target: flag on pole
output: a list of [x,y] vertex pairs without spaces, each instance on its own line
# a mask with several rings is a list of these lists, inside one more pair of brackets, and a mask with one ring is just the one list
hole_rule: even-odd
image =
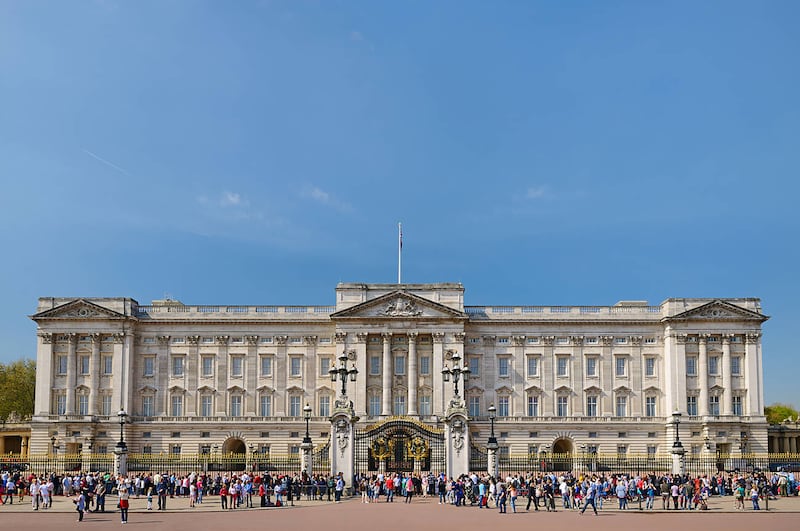
[[398,223],[399,233],[399,246],[401,250],[403,245],[402,240],[402,227],[401,223]]

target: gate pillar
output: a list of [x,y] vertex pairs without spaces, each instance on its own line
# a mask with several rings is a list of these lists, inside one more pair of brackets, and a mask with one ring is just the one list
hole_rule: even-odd
[[354,424],[359,418],[355,416],[352,404],[345,396],[336,400],[333,413],[330,418],[331,424],[331,439],[330,444],[331,460],[331,474],[335,476],[341,473],[344,480],[346,491],[354,492],[355,453],[354,449],[355,433]]
[[468,421],[465,407],[455,407],[452,403],[445,421],[446,474],[451,478],[456,478],[463,474],[469,474],[469,469],[470,445],[469,436]]

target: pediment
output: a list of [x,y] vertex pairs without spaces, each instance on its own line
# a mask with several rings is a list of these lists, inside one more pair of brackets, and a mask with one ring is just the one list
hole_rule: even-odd
[[661,394],[661,392],[660,388],[651,385],[643,389],[643,392],[647,394]]
[[613,389],[614,392],[618,394],[630,394],[632,390],[628,387],[624,385],[621,385]]
[[261,393],[269,394],[274,392],[275,391],[271,386],[267,385],[262,385],[258,387],[255,389]]
[[145,385],[139,388],[139,393],[154,393],[158,390],[154,387],[149,385]]
[[485,390],[481,387],[475,385],[471,385],[473,386],[468,387],[465,391],[466,394],[475,395],[483,394]]
[[566,385],[562,385],[558,387],[553,390],[557,393],[571,393],[572,389]]
[[330,315],[331,319],[428,319],[433,318],[468,319],[466,314],[444,305],[421,297],[403,290],[397,290]]
[[525,388],[525,392],[531,394],[537,394],[539,395],[543,393],[543,391],[539,386],[535,385],[531,385]]
[[292,386],[287,388],[286,391],[286,392],[290,393],[294,393],[303,392],[303,390],[302,388],[295,385]]
[[89,319],[93,320],[124,319],[124,315],[83,299],[77,299],[51,309],[40,312],[31,316],[32,320],[51,319],[80,319],[85,320]]
[[168,388],[169,392],[174,393],[185,393],[185,389],[182,387],[178,385],[174,385]]
[[751,311],[731,303],[718,299],[670,317],[665,318],[664,321],[670,321],[681,320],[686,321],[690,320],[741,321],[754,321],[763,322],[769,319],[769,317],[759,313]]
[[503,386],[501,387],[496,389],[495,392],[499,395],[511,395],[513,392],[513,390],[507,386]]
[[584,388],[584,392],[591,394],[593,393],[596,394],[600,394],[602,393],[602,389],[595,385],[591,385],[591,386]]
[[242,393],[245,391],[241,386],[237,385],[232,385],[227,388],[228,392],[233,393]]
[[203,385],[197,389],[198,392],[203,393],[215,393],[216,391],[215,389],[207,385]]

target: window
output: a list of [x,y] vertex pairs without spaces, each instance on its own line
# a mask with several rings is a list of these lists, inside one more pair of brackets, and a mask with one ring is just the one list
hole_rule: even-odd
[[331,359],[327,357],[321,357],[319,360],[319,375],[323,377],[329,376],[330,365]]
[[622,357],[615,357],[615,375],[618,377],[622,377],[626,376],[626,358]]
[[527,412],[528,416],[533,417],[539,417],[539,395],[529,395],[527,401]]
[[627,446],[625,445],[618,445],[617,448],[617,453],[618,457],[624,458],[627,454]]
[[213,373],[213,356],[203,356],[201,361],[202,365],[202,377],[212,377]]
[[568,414],[568,397],[564,396],[557,396],[557,408],[556,415],[559,417],[566,417]]
[[173,445],[170,450],[170,453],[173,455],[179,456],[181,453],[181,446],[179,445]]
[[527,373],[528,377],[536,377],[538,374],[538,358],[534,356],[527,357]]
[[231,376],[237,378],[241,378],[243,375],[243,357],[239,356],[235,356],[231,358]]
[[290,357],[290,377],[301,377],[301,357]]
[[83,375],[88,375],[89,373],[89,356],[80,356],[79,362],[80,368],[80,374]]
[[173,395],[171,398],[171,412],[172,416],[183,416],[183,399],[182,395]]
[[201,395],[201,404],[200,413],[202,417],[209,417],[213,416],[213,404],[211,395]]
[[89,415],[88,399],[89,399],[88,395],[82,394],[78,396],[78,415]]
[[719,360],[718,356],[710,356],[708,359],[708,375],[715,375],[719,374]]
[[326,417],[330,417],[330,396],[321,396],[319,399],[319,403],[318,412],[319,416]]
[[113,360],[112,356],[103,356],[102,358],[103,372],[102,370],[103,375],[111,375],[113,372]]
[[687,376],[697,376],[697,356],[687,356],[686,361],[686,370]]
[[656,344],[656,338],[645,338],[645,344]]
[[419,414],[423,416],[428,416],[432,414],[431,397],[432,396],[425,394],[419,396]]
[[503,337],[498,339],[498,343],[501,344],[508,344],[509,342],[509,338],[505,337]]
[[687,416],[697,416],[697,396],[687,396]]
[[737,356],[733,356],[731,359],[731,374],[737,376],[741,375],[741,358]]
[[291,396],[289,400],[290,400],[289,407],[289,416],[294,417],[299,417],[301,414],[301,403],[300,396]]
[[150,417],[154,415],[154,397],[151,395],[146,395],[142,397],[142,416],[146,417]]
[[172,358],[172,377],[180,377],[184,375],[184,370],[183,357],[177,356]]
[[498,399],[497,415],[500,417],[505,417],[509,416],[509,396],[499,396]]
[[57,374],[62,375],[67,375],[67,356],[57,356]]
[[614,339],[614,343],[617,344],[627,344],[627,338],[625,337],[617,337]]
[[240,417],[242,414],[242,395],[231,395],[231,410],[230,415],[233,417]]
[[267,377],[272,375],[272,356],[262,356],[261,359],[261,377]]
[[423,356],[419,358],[420,366],[420,375],[430,375],[430,356]]
[[597,358],[593,357],[586,358],[586,375],[589,377],[597,377]]
[[616,396],[616,417],[623,417],[627,416],[627,396]]
[[101,414],[105,416],[110,416],[112,413],[112,395],[102,395],[101,404]]
[[470,357],[468,360],[470,371],[470,376],[480,376],[480,358],[476,357]]
[[732,396],[732,404],[733,414],[736,415],[741,416],[743,411],[742,404],[742,396]]
[[656,397],[652,396],[647,396],[645,399],[645,416],[650,417],[656,417]]
[[566,377],[568,368],[568,358],[564,357],[558,357],[556,361],[557,365],[557,369],[556,374],[559,377]]
[[379,375],[381,371],[380,372],[381,361],[380,356],[371,356],[370,358],[369,375]]
[[142,453],[145,454],[152,454],[152,446],[150,445],[144,445],[142,448]]
[[592,396],[587,396],[586,415],[592,417],[597,417],[597,396]]
[[655,358],[651,357],[647,357],[645,360],[645,377],[651,377],[655,376]]
[[500,357],[498,360],[498,377],[509,377],[509,371],[510,359],[505,357]]
[[397,355],[394,359],[394,375],[405,375],[406,372],[405,367],[405,363],[406,359],[405,356]]
[[406,396],[403,394],[397,394],[394,398],[394,409],[393,411],[394,415],[406,415]]
[[720,400],[718,395],[714,395],[709,397],[709,414],[713,416],[719,416],[720,412],[719,403]]
[[381,411],[381,396],[378,394],[373,392],[369,397],[369,416],[376,416],[380,415]]
[[152,377],[154,374],[155,357],[149,356],[144,358],[143,376],[148,377]]
[[468,409],[470,417],[476,417],[480,416],[481,412],[480,401],[480,396],[469,396],[468,399]]
[[261,395],[260,400],[259,409],[260,416],[264,417],[268,417],[272,415],[271,410],[271,395]]

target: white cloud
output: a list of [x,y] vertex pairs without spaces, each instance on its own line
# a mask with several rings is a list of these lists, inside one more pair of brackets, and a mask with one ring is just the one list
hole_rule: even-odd
[[353,41],[357,42],[365,40],[364,39],[364,37],[362,33],[354,30],[355,31],[351,31],[350,36],[350,40]]
[[231,206],[238,206],[242,204],[242,199],[240,194],[232,192],[228,191],[224,192],[220,201],[220,205],[224,207]]
[[529,187],[525,195],[525,199],[538,199],[543,198],[548,195],[548,190],[547,186],[542,185],[538,186]]
[[342,212],[348,212],[352,211],[351,205],[344,201],[340,200],[329,193],[318,187],[313,185],[306,185],[301,192],[302,196],[313,200],[324,205],[331,207]]

